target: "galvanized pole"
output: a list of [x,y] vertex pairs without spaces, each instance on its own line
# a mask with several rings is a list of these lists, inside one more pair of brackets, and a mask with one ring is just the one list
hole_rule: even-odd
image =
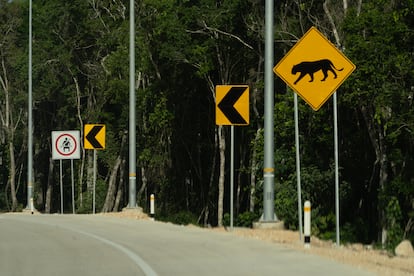
[[233,230],[234,212],[234,125],[231,125],[231,151],[230,170],[230,229]]
[[292,93],[294,94],[294,109],[295,129],[295,133],[296,155],[296,169],[297,183],[298,205],[298,209],[299,231],[299,237],[301,241],[302,239],[302,233],[303,229],[302,227],[303,223],[302,218],[302,212],[301,181],[300,156],[299,130],[298,115],[298,97],[296,93]]
[[338,125],[337,120],[338,122],[337,113],[337,99],[336,90],[333,95],[334,115],[334,147],[335,169],[335,199],[336,221],[336,244],[339,248],[340,243],[339,216],[339,169],[338,144]]
[[274,125],[273,121],[274,107],[274,76],[272,71],[274,59],[273,17],[274,1],[272,0],[266,0],[265,5],[265,73],[264,80],[265,78],[264,119],[264,166],[263,173],[264,183],[263,206],[263,213],[262,222],[272,222],[277,220],[274,211],[274,145],[273,147],[274,139]]
[[97,172],[97,151],[95,148],[93,151],[93,192],[92,190],[93,196],[93,204],[92,208],[93,210],[93,214],[97,213],[96,212],[96,190]]
[[32,114],[32,0],[29,0],[29,53],[28,76],[28,156],[27,179],[27,205],[26,209],[32,210],[33,206],[31,206],[33,203],[33,177],[32,173],[33,165],[33,130],[32,121],[33,123]]
[[60,161],[60,200],[61,210],[61,214],[65,213],[64,212],[63,201],[63,181],[62,164],[62,159],[58,160]]
[[71,159],[71,178],[72,194],[72,213],[75,214],[75,194],[74,177],[74,168],[73,159]]
[[137,207],[136,204],[136,131],[135,104],[136,100],[135,93],[135,30],[134,7],[134,0],[130,0],[130,38],[129,49],[130,55],[129,78],[129,141],[129,201],[128,208],[133,208]]

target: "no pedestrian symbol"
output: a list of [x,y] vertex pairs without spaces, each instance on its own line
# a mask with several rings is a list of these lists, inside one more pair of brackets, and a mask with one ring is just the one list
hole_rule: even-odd
[[355,69],[355,65],[339,50],[321,33],[315,27],[311,27],[307,32],[292,48],[273,69],[276,74],[308,103],[316,112]]
[[80,159],[80,146],[79,142],[80,138],[80,133],[77,129],[73,131],[52,131],[52,159],[56,160],[65,159]]

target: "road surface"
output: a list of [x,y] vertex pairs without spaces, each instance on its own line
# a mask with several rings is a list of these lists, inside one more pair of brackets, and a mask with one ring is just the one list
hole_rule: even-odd
[[184,276],[195,275],[199,276],[208,275],[307,275],[333,275],[337,276],[360,275],[374,275],[365,271],[316,256],[257,240],[243,238],[225,233],[217,233],[195,227],[185,227],[146,220],[131,220],[98,215],[41,215],[19,214],[2,214],[0,218],[0,275],[9,276],[44,276],[51,275],[67,276],[71,275],[108,276],[146,275],[151,276],[177,275]]

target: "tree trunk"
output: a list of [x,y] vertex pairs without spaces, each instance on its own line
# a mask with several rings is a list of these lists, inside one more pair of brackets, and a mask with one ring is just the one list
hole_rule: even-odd
[[9,85],[5,59],[4,60],[4,56],[1,61],[1,68],[0,83],[4,93],[4,97],[2,103],[4,103],[4,112],[0,114],[1,122],[6,134],[8,146],[9,146],[9,174],[11,193],[12,204],[11,211],[16,211],[18,204],[16,193],[16,166],[14,150],[14,135],[18,122],[17,120],[16,126],[13,121],[13,108],[10,97],[10,87]]
[[[126,135],[124,132],[124,135],[122,135],[120,148],[119,155],[113,167],[109,180],[106,198],[105,201],[102,211],[103,212],[111,212],[114,208],[115,203],[116,201],[117,191],[120,191],[119,186],[123,186],[123,182],[122,182],[124,174],[121,173],[123,168],[122,165],[125,161],[123,157],[122,157],[124,146],[126,143]],[[119,174],[120,175],[120,181],[118,181],[118,172],[121,171]],[[117,182],[118,182],[118,190],[117,187]],[[118,205],[119,207],[119,203],[118,201]]]
[[[378,175],[379,179],[378,184],[378,190],[379,192],[383,191],[388,180],[388,163],[387,148],[385,138],[385,134],[380,124],[375,122],[374,113],[369,107],[361,106],[361,112],[365,121],[369,135],[371,143],[375,152],[376,159],[374,163],[373,169],[374,173],[378,170]],[[385,244],[387,237],[387,232],[385,220],[385,215],[383,206],[380,204],[377,205],[378,210],[379,222],[382,228],[380,234],[380,238],[383,245]],[[371,182],[375,179],[374,175],[371,179],[370,187],[374,184]]]
[[114,206],[112,211],[116,212],[120,210],[120,206],[124,191],[124,187],[125,183],[124,182],[125,176],[125,172],[126,162],[125,158],[123,158],[121,164],[119,177],[119,181],[118,188],[117,192]]
[[223,205],[224,193],[225,171],[225,152],[226,144],[225,139],[224,130],[223,126],[218,126],[218,138],[219,144],[220,166],[220,170],[218,188],[218,220],[218,225],[219,227],[223,226]]
[[[78,80],[75,76],[70,68],[68,68],[68,69],[72,76],[76,89],[76,95],[77,111],[77,115],[80,127],[81,133],[81,137],[85,136],[84,135],[84,126],[82,117],[81,112],[81,92]],[[82,208],[83,206],[83,174],[86,156],[84,147],[81,148],[82,152],[82,158],[79,175],[79,207]]]
[[247,170],[246,166],[244,163],[246,159],[247,154],[248,156],[249,147],[243,145],[247,144],[242,141],[240,141],[239,160],[239,168],[237,171],[237,182],[234,184],[237,185],[237,191],[236,196],[235,209],[234,216],[237,217],[240,213],[241,207],[241,203],[244,193],[245,189],[249,186],[244,182],[245,178],[244,177]]
[[213,156],[211,162],[211,168],[210,177],[208,185],[208,195],[205,203],[204,214],[204,226],[206,226],[208,225],[209,215],[209,210],[210,194],[212,190],[211,187],[213,187],[213,185],[215,177],[215,167],[217,156],[217,152],[218,142],[217,144],[218,137],[217,132],[218,128],[215,128],[215,132],[214,139],[215,139],[214,144],[214,151]]
[[148,179],[147,179],[146,175],[146,171],[144,166],[141,166],[141,180],[142,184],[139,190],[137,195],[138,203],[139,206],[142,206],[142,201],[141,203],[142,196],[147,186]]
[[87,169],[86,167],[87,177],[86,181],[87,185],[87,198],[91,198],[93,189],[94,170],[93,167],[94,169],[93,162],[94,164],[93,155],[93,150],[88,150],[87,152],[86,150],[87,160]]
[[260,134],[262,130],[263,129],[259,128],[256,131],[252,153],[251,161],[250,178],[250,192],[249,211],[254,213],[255,203],[256,181],[256,173],[258,168],[257,155],[256,144],[259,142]]
[[79,195],[78,196],[79,204],[79,208],[83,209],[83,180],[85,164],[86,154],[86,150],[84,149],[82,149],[82,155],[81,164],[79,168],[79,177],[78,182],[79,186],[78,191]]
[[53,179],[54,169],[54,160],[51,158],[49,158],[49,168],[48,173],[47,186],[45,202],[45,213],[46,213],[50,214],[52,206],[52,199],[53,189],[53,185],[54,177]]
[[10,180],[11,196],[12,202],[12,206],[11,210],[12,212],[16,211],[18,204],[16,193],[16,185],[15,181],[16,177],[15,178],[16,172],[16,166],[14,152],[14,147],[13,142],[10,141],[9,143],[10,163],[9,174]]
[[116,192],[117,188],[117,179],[118,173],[121,163],[121,156],[118,156],[114,165],[112,169],[111,174],[109,180],[106,197],[104,205],[102,209],[102,212],[111,212],[113,208],[115,201]]

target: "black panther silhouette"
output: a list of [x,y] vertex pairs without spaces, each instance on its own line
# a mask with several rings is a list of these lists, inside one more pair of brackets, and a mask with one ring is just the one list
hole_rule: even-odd
[[337,69],[329,59],[321,59],[323,60],[311,61],[305,61],[295,65],[292,68],[292,74],[296,76],[296,73],[300,72],[298,79],[294,82],[295,86],[303,77],[305,77],[308,73],[310,77],[311,78],[309,82],[313,82],[314,78],[313,76],[317,71],[322,70],[324,77],[321,81],[325,81],[328,75],[328,71],[332,72],[334,76],[334,78],[337,78],[337,75],[335,71],[341,71],[345,68]]

